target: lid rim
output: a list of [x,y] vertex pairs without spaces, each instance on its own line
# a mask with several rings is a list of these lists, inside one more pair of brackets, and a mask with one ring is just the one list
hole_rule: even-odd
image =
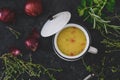
[[[64,28],[64,27],[69,21],[71,17],[71,13],[69,11],[65,11],[63,12],[57,13],[57,14],[52,16],[52,20],[50,19],[48,19],[44,25],[43,26],[43,27],[41,31],[41,36],[44,37],[48,37],[53,35],[58,32],[63,28]],[[54,28],[53,29],[53,27],[54,27]]]

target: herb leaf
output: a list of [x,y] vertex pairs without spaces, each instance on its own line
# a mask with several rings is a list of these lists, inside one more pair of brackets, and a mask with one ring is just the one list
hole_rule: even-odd
[[115,3],[116,3],[115,0],[109,0],[107,3],[106,8],[109,12],[113,12],[114,11]]

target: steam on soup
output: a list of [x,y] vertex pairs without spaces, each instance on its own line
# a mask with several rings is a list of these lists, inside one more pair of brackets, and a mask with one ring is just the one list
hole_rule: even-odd
[[59,34],[57,40],[57,44],[60,51],[64,54],[68,56],[74,56],[80,54],[84,49],[86,45],[86,37],[83,31],[75,27],[71,27],[73,26],[69,27],[68,27],[62,30]]

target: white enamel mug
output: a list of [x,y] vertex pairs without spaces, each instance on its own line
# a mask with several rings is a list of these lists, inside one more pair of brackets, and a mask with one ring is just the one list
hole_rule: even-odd
[[[65,60],[68,61],[74,61],[79,59],[84,55],[89,52],[89,53],[96,54],[97,54],[98,50],[94,47],[93,47],[90,45],[91,41],[90,35],[88,31],[83,27],[80,25],[72,23],[68,23],[70,24],[65,25],[65,27],[55,35],[53,43],[54,47],[54,49],[56,53],[60,58]],[[72,56],[65,55],[65,54],[61,52],[57,44],[57,40],[58,36],[63,29],[69,27],[73,27],[73,26],[81,30],[83,30],[81,31],[85,34],[86,40],[86,45],[82,52],[81,51],[78,55]],[[64,44],[64,43],[63,42],[63,44]],[[67,45],[66,46],[67,48]]]
[[[85,55],[85,54],[89,52],[90,53],[95,54],[99,53],[98,52],[97,48],[91,46],[91,40],[90,35],[87,29],[84,27],[78,24],[72,23],[68,23],[71,17],[71,13],[67,11],[63,11],[65,12],[61,12],[53,16],[52,15],[52,19],[48,19],[48,20],[44,25],[41,31],[41,35],[44,37],[48,37],[54,35],[55,35],[53,38],[53,48],[56,54],[62,59],[66,61],[75,61],[79,59]],[[86,43],[85,47],[78,55],[72,56],[65,55],[59,48],[57,44],[57,39],[60,32],[64,29],[68,27],[70,27],[73,26],[81,30],[85,35],[86,39]],[[67,45],[66,46],[67,48]]]

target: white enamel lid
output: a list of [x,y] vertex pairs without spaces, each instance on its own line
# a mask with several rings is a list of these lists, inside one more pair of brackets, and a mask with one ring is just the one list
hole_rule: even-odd
[[41,31],[41,36],[44,37],[48,37],[53,35],[58,32],[62,29],[63,29],[63,28],[69,21],[71,17],[71,13],[67,11],[63,11],[65,12],[61,12],[53,16],[52,15],[52,19],[48,19],[46,23],[44,25]]

